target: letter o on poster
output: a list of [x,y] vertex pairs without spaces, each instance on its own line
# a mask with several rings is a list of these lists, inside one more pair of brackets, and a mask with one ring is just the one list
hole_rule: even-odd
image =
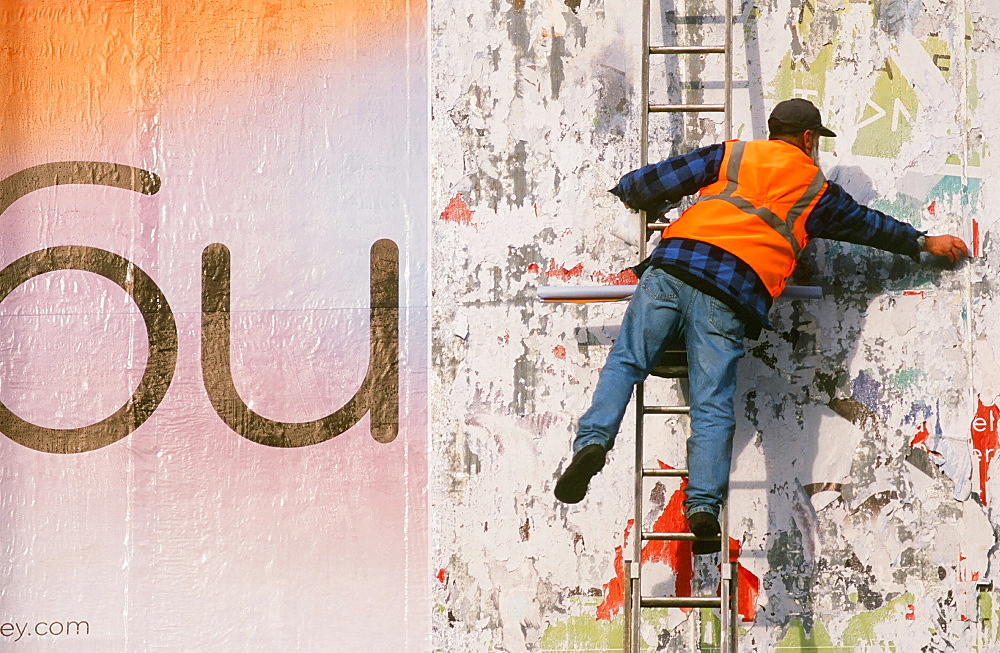
[[17,416],[0,402],[0,432],[25,447],[48,453],[81,453],[105,447],[127,436],[143,424],[159,405],[171,382],[176,364],[178,339],[175,321],[164,294],[152,279],[136,265],[123,257],[105,250],[83,246],[59,246],[33,252],[11,263],[0,272],[0,303],[20,285],[37,276],[61,270],[80,270],[100,275],[122,288],[136,304],[143,318],[147,332],[149,350],[146,368],[137,388],[129,400],[112,415],[92,425],[77,428],[57,429],[35,425]]

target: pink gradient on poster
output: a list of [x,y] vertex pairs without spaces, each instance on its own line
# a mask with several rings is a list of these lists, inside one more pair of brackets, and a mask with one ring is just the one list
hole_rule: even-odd
[[[394,21],[377,51],[340,42],[326,54],[319,41],[296,44],[297,31],[287,25],[290,46],[260,27],[273,17],[217,1],[209,4],[222,26],[245,19],[256,58],[251,65],[238,56],[248,45],[233,46],[231,69],[202,70],[190,62],[227,60],[217,43],[178,42],[168,33],[154,35],[161,86],[110,112],[118,121],[80,114],[85,129],[74,132],[73,115],[61,116],[53,134],[24,143],[1,167],[4,178],[30,165],[67,160],[113,161],[148,169],[162,180],[154,196],[101,186],[68,185],[31,192],[0,216],[0,267],[39,249],[72,244],[104,249],[126,258],[151,276],[167,299],[177,327],[177,363],[165,397],[148,421],[120,441],[86,453],[44,454],[0,437],[0,517],[3,527],[3,620],[25,624],[87,622],[88,634],[23,635],[80,651],[189,650],[425,651],[429,648],[430,616],[427,538],[427,257],[423,6],[411,7],[404,34]],[[138,309],[121,288],[89,272],[59,271],[34,277],[0,303],[0,401],[19,417],[53,429],[90,425],[120,407],[134,391],[147,364],[147,332]],[[210,243],[223,243],[232,254],[232,372],[238,392],[251,409],[273,420],[303,422],[330,414],[353,396],[366,372],[369,343],[369,247],[380,238],[392,239],[400,250],[400,425],[397,439],[382,445],[370,437],[368,416],[332,440],[296,448],[266,447],[243,438],[219,419],[205,390],[201,359],[201,254]],[[182,12],[153,2],[163,25],[180,24]],[[155,31],[148,6],[132,27]],[[374,41],[375,27],[353,38]],[[6,130],[5,148],[17,139]]]

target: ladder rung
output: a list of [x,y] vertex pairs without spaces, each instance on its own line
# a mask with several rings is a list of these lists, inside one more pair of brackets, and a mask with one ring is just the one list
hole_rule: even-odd
[[671,55],[694,54],[723,54],[727,51],[724,45],[722,46],[651,46],[649,49],[649,54],[654,55]]
[[687,477],[689,474],[687,469],[671,469],[649,468],[644,468],[641,474],[645,477]]
[[722,603],[720,597],[642,597],[640,600],[640,607],[646,608],[721,608]]
[[648,108],[649,113],[679,113],[688,112],[692,113],[705,112],[725,112],[725,104],[682,104],[672,105],[650,104]]
[[711,538],[699,538],[692,533],[686,532],[643,532],[641,536],[643,540],[648,541],[702,541],[709,542],[721,540],[719,537]]
[[650,222],[646,224],[647,231],[660,231],[666,228],[671,223],[667,222]]
[[642,410],[644,414],[667,415],[682,415],[689,414],[690,410],[690,406],[644,406]]

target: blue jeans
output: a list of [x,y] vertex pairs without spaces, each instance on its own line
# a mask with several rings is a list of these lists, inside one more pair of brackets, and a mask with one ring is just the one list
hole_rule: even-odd
[[687,442],[689,476],[684,504],[687,515],[706,510],[718,516],[728,489],[735,426],[734,405],[737,363],[744,353],[744,325],[731,309],[719,300],[696,289],[658,268],[648,268],[625,312],[620,332],[601,371],[590,409],[580,418],[573,452],[593,443],[612,448],[635,384],[645,379],[668,345],[683,338],[688,356],[691,433]]

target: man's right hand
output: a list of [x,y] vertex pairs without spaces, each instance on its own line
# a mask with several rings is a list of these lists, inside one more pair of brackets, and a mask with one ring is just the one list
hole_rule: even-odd
[[968,257],[969,255],[968,249],[964,241],[960,238],[950,235],[928,236],[925,236],[924,251],[934,255],[947,257],[951,263],[957,263],[963,256]]

